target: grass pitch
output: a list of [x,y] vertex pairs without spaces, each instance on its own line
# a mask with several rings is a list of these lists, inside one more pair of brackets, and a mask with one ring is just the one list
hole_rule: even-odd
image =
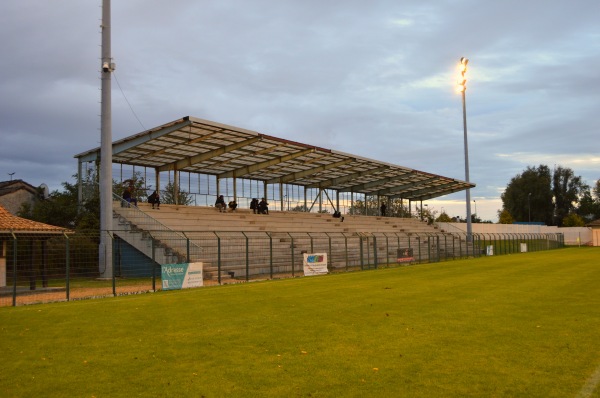
[[165,292],[104,299],[0,309],[0,389],[2,397],[129,397],[134,396],[211,397],[234,396],[263,397],[299,396],[306,397],[466,397],[600,397],[600,250],[596,248],[572,248],[552,251],[501,256],[350,273]]

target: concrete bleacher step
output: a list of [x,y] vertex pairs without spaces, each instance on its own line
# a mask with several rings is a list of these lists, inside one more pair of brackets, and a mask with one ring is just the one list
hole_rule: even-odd
[[[391,248],[387,254],[386,236],[391,247],[406,247],[412,241],[412,247],[426,247],[426,237],[421,235],[419,243],[416,235],[437,231],[419,220],[409,219],[393,219],[382,217],[345,215],[345,221],[341,222],[327,214],[284,212],[273,211],[268,215],[257,215],[246,209],[240,209],[236,212],[221,213],[210,207],[162,205],[160,211],[152,210],[148,204],[140,204],[139,208],[154,220],[175,231],[185,231],[186,236],[197,246],[201,248],[201,253],[193,254],[195,261],[204,261],[207,279],[214,277],[216,260],[217,235],[223,238],[235,236],[242,248],[245,239],[253,239],[254,234],[262,239],[271,236],[272,244],[273,266],[279,270],[287,270],[290,266],[290,248],[294,250],[294,262],[296,267],[302,262],[302,253],[310,250],[326,252],[332,251],[331,260],[332,264],[345,263],[347,258],[350,264],[359,261],[358,253],[361,245],[355,236],[360,235],[369,240],[368,250],[373,251],[374,237],[377,237],[377,248],[378,258],[381,252],[392,259],[396,251]],[[270,264],[268,249],[265,257],[265,246],[251,249],[248,254],[252,259],[249,269],[250,274],[269,270]],[[234,255],[223,254],[221,271],[230,269],[234,272],[245,272],[246,255],[243,249]],[[129,230],[145,233],[145,229],[152,226],[143,224],[145,220],[137,220],[128,226]],[[117,217],[127,218],[127,209],[119,209]],[[171,248],[172,255],[179,256],[176,248]],[[169,242],[165,242],[164,249],[170,251]],[[311,250],[311,235],[315,244]],[[349,255],[341,255],[347,249]],[[415,234],[410,238],[409,231]],[[350,239],[345,242],[343,236]],[[222,272],[221,279],[226,276]],[[390,234],[385,236],[376,234]]]

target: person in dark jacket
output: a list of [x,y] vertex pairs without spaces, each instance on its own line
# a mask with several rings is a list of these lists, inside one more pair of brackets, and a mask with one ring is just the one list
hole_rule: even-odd
[[216,208],[221,212],[225,212],[226,210],[226,206],[223,195],[220,195],[217,199],[215,203],[215,208]]
[[258,206],[259,202],[257,198],[253,198],[251,202],[250,203],[250,209],[252,209],[254,214],[256,214],[258,210]]
[[269,214],[268,205],[268,203],[265,198],[262,198],[262,199],[258,205],[258,210],[259,214]]
[[128,206],[132,203],[135,205],[133,206],[137,206],[137,199],[133,194],[133,186],[128,186],[123,193],[123,199],[129,204]]
[[149,202],[152,206],[152,209],[154,209],[156,205],[157,210],[158,209],[160,209],[160,200],[159,193],[155,190],[148,198],[148,204]]

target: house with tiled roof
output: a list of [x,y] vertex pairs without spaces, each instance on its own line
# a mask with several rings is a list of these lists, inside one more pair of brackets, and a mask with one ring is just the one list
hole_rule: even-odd
[[0,181],[0,206],[2,206],[12,214],[16,215],[23,203],[28,203],[32,206],[39,194],[38,189],[30,184],[22,180],[12,180],[10,181]]
[[67,231],[63,228],[54,226],[26,219],[11,214],[7,209],[0,205],[0,287],[6,286],[6,268],[7,242],[11,240],[27,237],[28,239],[41,241],[42,243],[51,236],[59,234],[63,234]]

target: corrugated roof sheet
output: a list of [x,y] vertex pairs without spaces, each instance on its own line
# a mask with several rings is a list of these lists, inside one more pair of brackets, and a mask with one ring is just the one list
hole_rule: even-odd
[[[295,184],[309,188],[325,188],[334,190],[417,200],[425,200],[476,187],[472,183],[320,147],[284,139],[240,128],[188,116],[126,138],[113,143],[113,163],[156,168],[159,172],[173,170],[211,175],[221,178],[233,177],[277,183]],[[82,162],[93,161],[100,157],[100,147],[74,156]]]

